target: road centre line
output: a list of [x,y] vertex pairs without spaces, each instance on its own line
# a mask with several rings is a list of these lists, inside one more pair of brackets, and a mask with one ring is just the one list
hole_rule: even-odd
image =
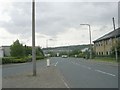
[[58,63],[58,61],[57,61],[54,66],[56,66]]
[[77,63],[72,62],[73,64],[78,65],[84,68],[86,68],[90,70],[91,70],[91,67],[86,67],[88,66],[81,65]]
[[70,88],[63,78],[64,77],[60,76],[63,82],[67,88]]
[[[105,74],[110,75],[115,77],[116,75],[109,73],[99,70],[95,69],[95,71]],[[86,68],[90,70],[93,68],[90,67],[86,67],[88,66],[81,65],[77,63],[72,62],[72,63],[80,66],[84,68]]]
[[99,70],[96,69],[95,71],[105,74],[113,76],[117,76],[116,75],[109,73]]

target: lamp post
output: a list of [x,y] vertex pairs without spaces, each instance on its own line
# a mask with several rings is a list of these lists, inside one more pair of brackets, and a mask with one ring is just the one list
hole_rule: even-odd
[[53,39],[47,39],[46,42],[46,48],[48,48],[48,46],[49,40],[52,41]]
[[36,56],[35,43],[35,0],[33,0],[32,3],[32,55],[33,69],[33,76],[36,76]]
[[[115,55],[116,61],[118,61],[118,57],[117,48],[117,43],[116,34],[115,36]],[[115,20],[113,16],[112,20],[113,18],[113,26],[115,32]]]
[[79,24],[82,25],[87,25],[89,27],[89,31],[90,41],[90,59],[92,59],[92,50],[91,37],[91,29],[90,24]]

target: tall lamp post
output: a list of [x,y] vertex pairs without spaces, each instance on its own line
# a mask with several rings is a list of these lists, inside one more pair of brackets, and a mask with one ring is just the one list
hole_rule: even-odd
[[32,3],[32,55],[33,69],[33,76],[36,76],[36,56],[35,43],[35,0],[33,0]]
[[46,48],[48,48],[48,46],[49,40],[52,41],[53,39],[47,39],[46,42]]
[[92,50],[91,37],[91,31],[90,24],[79,24],[82,25],[87,25],[89,27],[89,31],[90,41],[90,59],[92,59]]
[[[117,49],[117,45],[116,34],[115,36],[115,56],[117,62],[118,60],[118,56]],[[115,31],[115,21],[113,16],[112,20],[113,18],[113,27]]]

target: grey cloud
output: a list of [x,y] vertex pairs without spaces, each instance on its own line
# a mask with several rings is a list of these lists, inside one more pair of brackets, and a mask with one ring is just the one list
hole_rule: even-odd
[[[73,27],[78,28],[80,23],[89,23],[94,26],[94,25],[98,25],[98,26],[102,25],[111,24],[111,19],[114,15],[117,20],[117,16],[116,3],[90,3],[72,2],[61,2],[57,3],[49,2],[37,2],[36,5],[36,31],[45,34],[49,35],[53,35],[53,36],[65,30],[65,28]],[[31,3],[29,2],[18,2],[20,3],[15,2],[12,7],[14,8],[10,11],[8,11],[9,16],[11,17],[11,21],[7,23],[1,23],[0,21],[0,24],[10,32],[13,33],[32,33],[30,32],[31,28]]]

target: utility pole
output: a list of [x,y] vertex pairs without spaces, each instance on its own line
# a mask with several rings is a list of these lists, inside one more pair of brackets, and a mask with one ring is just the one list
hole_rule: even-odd
[[[118,60],[118,56],[117,49],[117,45],[116,34],[115,36],[115,54],[116,62]],[[115,21],[113,16],[112,20],[113,18],[113,27],[115,31]]]
[[92,48],[91,37],[91,29],[89,24],[88,23],[89,28],[89,32],[90,40],[90,59],[92,59]]
[[48,47],[48,38],[46,41],[46,50]]
[[32,55],[33,69],[33,76],[36,76],[36,54],[35,41],[35,0],[33,0],[32,3]]

